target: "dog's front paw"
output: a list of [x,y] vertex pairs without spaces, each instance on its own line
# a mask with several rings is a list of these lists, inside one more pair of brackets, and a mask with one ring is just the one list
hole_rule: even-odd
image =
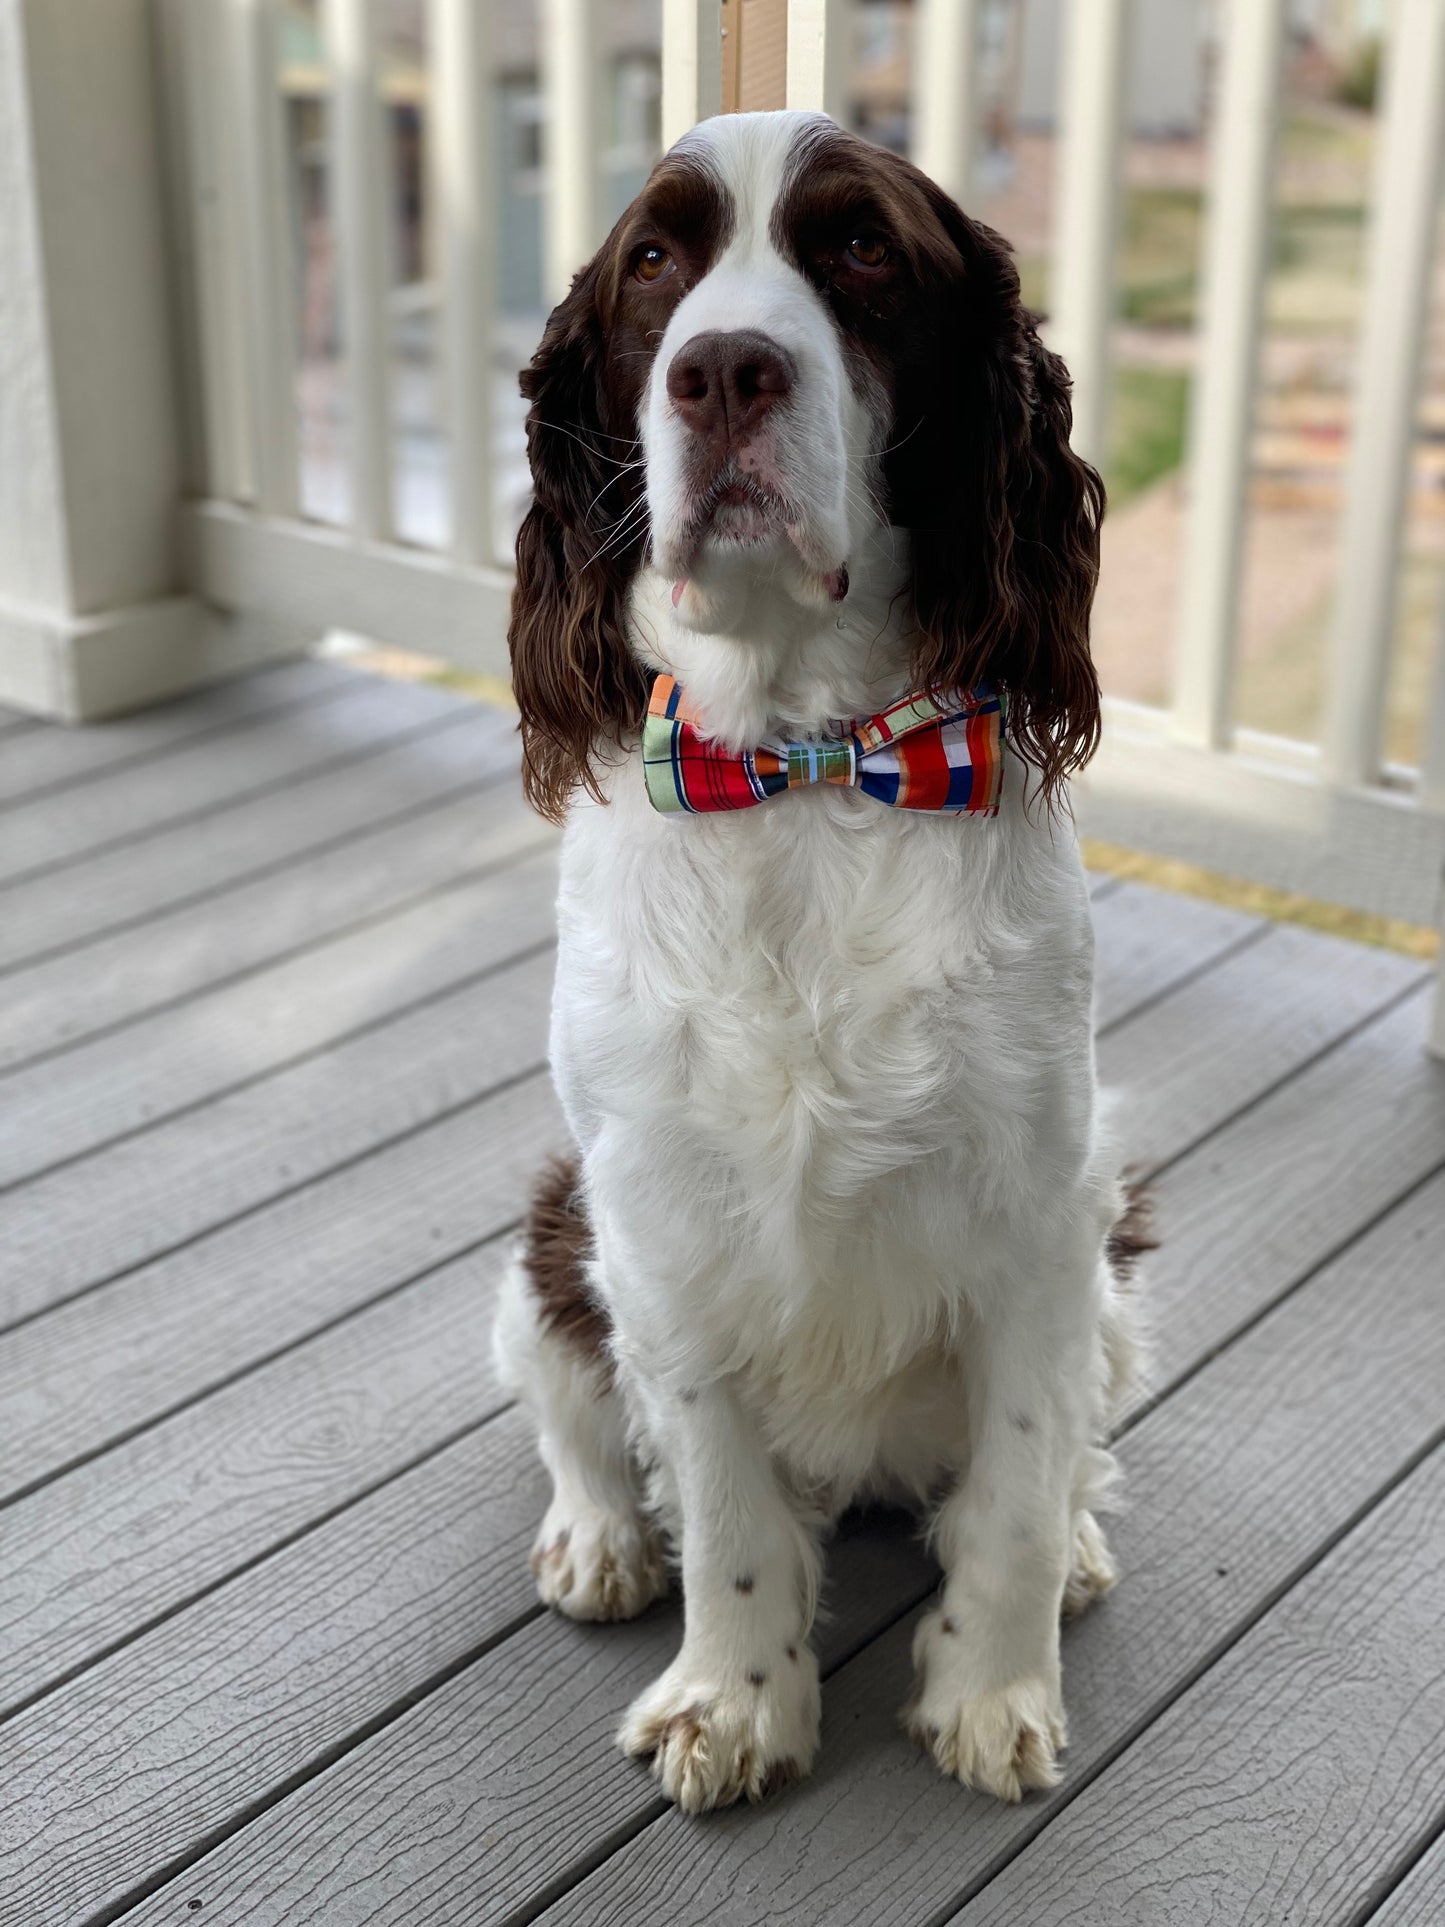
[[918,1687],[903,1716],[906,1730],[944,1772],[971,1787],[1016,1804],[1027,1790],[1051,1788],[1060,1782],[1057,1754],[1065,1743],[1065,1722],[1057,1687],[1042,1676],[1024,1677],[997,1688],[979,1688],[954,1623],[941,1611],[933,1611],[922,1620],[913,1645]]
[[630,1708],[618,1740],[628,1755],[652,1758],[652,1770],[667,1797],[687,1812],[701,1812],[746,1798],[754,1802],[809,1772],[818,1747],[820,1699],[817,1662],[805,1647],[790,1646],[773,1662],[724,1681],[689,1663],[685,1654]]
[[1091,1513],[1085,1511],[1079,1515],[1075,1528],[1071,1568],[1063,1596],[1062,1615],[1066,1620],[1076,1617],[1114,1588],[1118,1580],[1118,1570],[1101,1528]]
[[667,1577],[659,1546],[647,1523],[638,1516],[629,1517],[584,1504],[563,1504],[559,1499],[549,1508],[529,1560],[540,1598],[577,1621],[610,1621],[634,1618],[667,1589]]

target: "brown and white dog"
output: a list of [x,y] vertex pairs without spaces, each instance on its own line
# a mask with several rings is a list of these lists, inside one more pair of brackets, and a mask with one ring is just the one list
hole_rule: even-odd
[[[1097,742],[1100,703],[1087,640],[1104,490],[1069,447],[1068,380],[1023,308],[1009,248],[910,166],[814,115],[727,116],[699,125],[671,151],[552,317],[524,384],[535,501],[520,535],[511,643],[530,799],[564,823],[552,1060],[578,1157],[545,1179],[497,1321],[501,1370],[532,1410],[555,1492],[532,1557],[542,1598],[581,1619],[634,1615],[664,1588],[667,1551],[680,1558],[686,1626],[679,1656],[627,1714],[620,1739],[689,1810],[756,1796],[809,1768],[819,1740],[819,1671],[809,1647],[823,1529],[855,1499],[902,1496],[927,1510],[945,1582],[919,1629],[908,1728],[947,1772],[1008,1799],[1054,1782],[1063,1735],[1058,1618],[1114,1583],[1094,1508],[1111,1466],[1099,1442],[1133,1356],[1119,1275],[1131,1243],[1114,1166],[1097,1130],[1091,1026],[1092,938],[1083,874],[1060,788]],[[893,809],[845,786],[792,790],[737,813],[660,815],[648,804],[638,731],[656,672],[676,677],[722,744],[825,737],[907,693],[993,685],[1009,703],[1002,806],[995,819]]]

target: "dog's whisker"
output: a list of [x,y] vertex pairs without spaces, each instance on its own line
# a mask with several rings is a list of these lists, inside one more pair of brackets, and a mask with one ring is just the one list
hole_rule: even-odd
[[596,460],[606,463],[622,472],[642,466],[642,460],[624,463],[600,450],[593,448],[588,441],[562,424],[554,422],[540,421],[535,425],[565,436],[585,449]]

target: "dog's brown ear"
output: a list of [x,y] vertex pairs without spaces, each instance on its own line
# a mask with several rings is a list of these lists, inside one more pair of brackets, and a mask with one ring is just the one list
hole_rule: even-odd
[[516,580],[509,629],[513,684],[521,716],[524,788],[529,801],[543,815],[558,822],[578,785],[596,792],[595,757],[620,732],[641,726],[647,699],[646,680],[627,647],[624,626],[625,595],[646,539],[646,519],[630,435],[607,417],[602,316],[597,308],[603,256],[583,271],[549,320],[540,347],[520,380],[530,404],[526,431],[535,498],[518,535]]
[[1035,318],[1023,308],[1011,250],[999,235],[969,219],[929,183],[929,196],[958,253],[958,271],[935,295],[939,318],[926,378],[914,373],[915,392],[897,398],[898,448],[885,464],[894,520],[911,529],[913,609],[920,635],[913,672],[919,684],[941,692],[987,681],[1007,696],[1009,739],[1036,769],[1045,804],[1053,806],[1069,773],[1085,764],[1098,744],[1101,696],[1089,648],[1089,620],[1098,571],[1099,528],[1106,504],[1102,480],[1070,449],[1070,386],[1063,362],[1040,343]]

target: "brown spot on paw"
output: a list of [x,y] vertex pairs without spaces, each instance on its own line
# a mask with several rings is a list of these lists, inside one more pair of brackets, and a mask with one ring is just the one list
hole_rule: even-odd
[[695,1702],[668,1718],[662,1728],[657,1743],[659,1750],[675,1740],[691,1747],[701,1738],[703,1731],[703,1720],[707,1710],[706,1703]]
[[955,1620],[950,1616],[944,1616],[940,1622],[940,1630],[944,1635],[952,1636],[957,1633],[957,1626]]
[[759,1670],[751,1670],[747,1675],[748,1683],[756,1688],[760,1688],[766,1683],[767,1675],[765,1671]]
[[564,1527],[553,1541],[545,1546],[534,1548],[529,1556],[528,1565],[534,1576],[539,1574],[543,1565],[556,1563],[570,1544],[571,1527]]
[[803,1778],[803,1769],[797,1760],[789,1758],[772,1763],[760,1785],[749,1796],[755,1803],[768,1798]]
[[755,1590],[755,1576],[751,1573],[746,1573],[737,1577],[734,1581],[735,1590],[740,1594],[749,1595]]

